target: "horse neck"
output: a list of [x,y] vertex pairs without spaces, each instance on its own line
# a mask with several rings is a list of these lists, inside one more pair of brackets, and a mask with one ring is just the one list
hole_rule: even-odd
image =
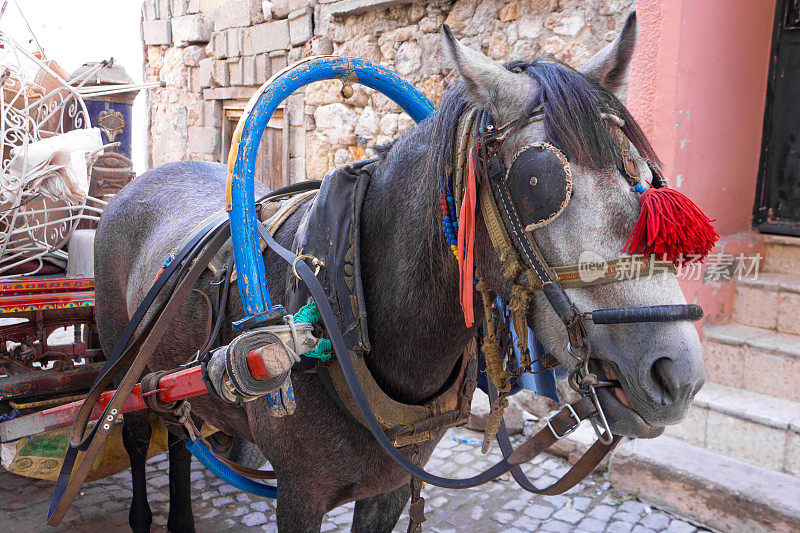
[[418,403],[434,395],[447,381],[473,333],[465,325],[458,295],[458,273],[457,262],[441,234],[437,178],[427,164],[430,151],[424,123],[399,139],[385,156],[370,185],[363,205],[361,237],[362,271],[372,349],[365,359],[377,382],[395,399],[410,403]]

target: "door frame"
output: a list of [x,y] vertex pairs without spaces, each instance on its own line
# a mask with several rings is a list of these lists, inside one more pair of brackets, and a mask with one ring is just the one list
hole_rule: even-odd
[[755,201],[753,209],[753,228],[763,233],[774,233],[778,234],[800,236],[800,221],[790,222],[770,221],[767,203],[767,172],[772,123],[776,111],[773,106],[774,96],[776,85],[778,49],[782,26],[788,15],[788,11],[792,0],[776,0],[776,5],[770,54],[763,126],[762,131],[762,144],[758,172]]
[[[221,156],[221,162],[227,164],[231,142],[235,126],[241,117],[249,99],[235,99],[223,100],[221,139],[223,148]],[[266,127],[282,131],[282,152],[279,156],[281,160],[281,175],[278,180],[282,186],[290,184],[289,169],[289,126],[285,108],[285,104],[281,103],[275,110]],[[276,154],[271,154],[273,158]]]

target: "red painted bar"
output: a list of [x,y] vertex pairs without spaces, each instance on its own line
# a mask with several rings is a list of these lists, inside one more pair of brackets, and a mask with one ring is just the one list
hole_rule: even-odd
[[76,307],[90,307],[94,306],[94,291],[84,291],[82,292],[56,292],[49,294],[36,294],[3,296],[0,300],[0,312],[19,312]]
[[0,313],[7,313],[66,308],[73,307],[90,307],[94,305],[94,278],[66,278],[28,279],[0,280]]
[[261,356],[261,349],[256,349],[248,352],[247,359],[248,369],[255,380],[265,380],[272,377],[267,370]]
[[29,278],[18,278],[16,279],[0,281],[0,292],[4,295],[17,295],[37,293],[69,292],[80,291],[94,291],[94,278],[47,278],[43,279]]
[[[0,441],[5,442],[47,431],[70,426],[84,401],[77,401],[16,418],[0,424]],[[164,390],[158,393],[160,401],[168,403],[201,395],[208,392],[203,380],[200,367],[196,366],[169,374],[161,378],[157,387]],[[264,366],[258,349],[248,353],[248,367],[255,380],[265,380],[271,377]],[[141,396],[141,385],[137,384],[121,409],[122,413],[145,409],[145,404]],[[113,396],[115,391],[108,391],[101,395],[90,416],[91,421],[98,420]]]

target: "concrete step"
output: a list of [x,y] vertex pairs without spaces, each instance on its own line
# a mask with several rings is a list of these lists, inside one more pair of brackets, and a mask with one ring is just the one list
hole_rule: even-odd
[[735,297],[732,316],[733,321],[741,324],[785,332],[800,335],[800,276],[792,274],[770,273],[761,273],[752,280],[744,277],[736,282]]
[[786,533],[800,531],[800,479],[745,463],[673,438],[663,436],[653,440],[639,440],[621,444],[610,460],[609,468],[610,482],[619,490],[634,492],[637,497],[655,506],[684,516],[690,520],[718,531]]
[[800,237],[795,237],[771,235],[764,235],[765,252],[762,271],[772,273],[783,273],[796,275],[800,276]]
[[704,355],[709,382],[738,388],[771,396],[800,402],[800,336],[778,332],[771,330],[733,323],[724,325],[704,328],[703,333]]
[[800,403],[708,382],[697,395],[688,417],[683,423],[667,428],[666,434],[683,440],[696,446],[754,465],[800,477]]

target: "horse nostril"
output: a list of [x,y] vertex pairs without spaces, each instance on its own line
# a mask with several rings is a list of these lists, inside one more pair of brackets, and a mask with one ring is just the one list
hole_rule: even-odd
[[690,398],[694,399],[695,396],[703,386],[705,383],[705,378],[698,380],[693,388],[692,387]]
[[680,387],[676,385],[670,371],[671,368],[674,363],[671,358],[663,357],[656,360],[652,365],[650,372],[652,380],[655,382],[666,397],[662,397],[661,404],[665,405],[668,403],[672,403],[678,400],[679,392]]

